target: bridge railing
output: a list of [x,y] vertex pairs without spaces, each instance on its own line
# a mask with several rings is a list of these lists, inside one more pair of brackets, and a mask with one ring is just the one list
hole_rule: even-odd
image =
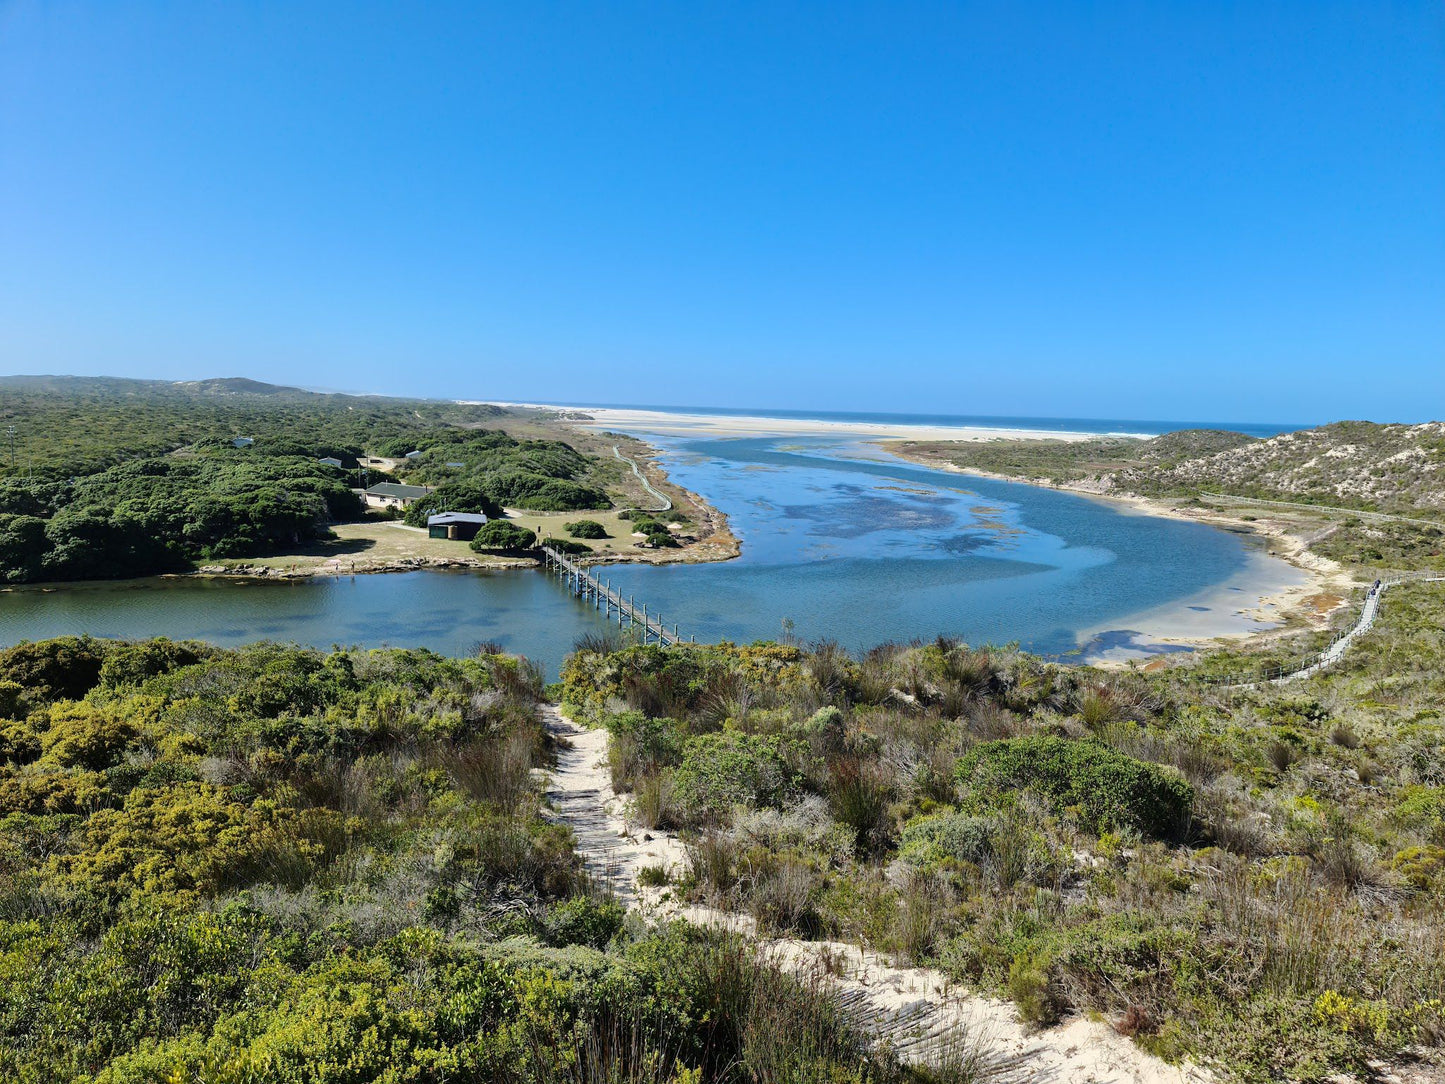
[[558,574],[567,584],[572,593],[585,600],[590,598],[599,610],[604,612],[609,621],[615,613],[622,627],[640,628],[645,642],[656,642],[664,647],[683,642],[681,631],[676,624],[669,630],[662,622],[660,613],[649,614],[645,603],[639,607],[632,597],[624,598],[596,576],[591,570],[552,547],[540,546],[545,568]]

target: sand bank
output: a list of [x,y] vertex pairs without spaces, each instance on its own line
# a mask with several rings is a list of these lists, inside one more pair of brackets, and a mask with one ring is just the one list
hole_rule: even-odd
[[1229,580],[1201,592],[1080,632],[1081,661],[1106,665],[1186,650],[1269,637],[1296,627],[1324,628],[1360,583],[1342,565],[1312,552],[1287,519],[1263,516],[1246,519],[1206,505],[1183,506],[1172,499],[1156,499],[1127,494],[1102,493],[1088,484],[1058,484],[958,466],[933,457],[909,456],[900,445],[885,442],[877,445],[893,456],[934,469],[1065,491],[1090,499],[1107,502],[1124,511],[1190,521],[1261,538],[1262,549],[1251,553],[1244,568]]
[[1008,439],[1050,439],[1074,441],[1096,438],[1100,433],[1026,429],[927,425],[902,422],[885,422],[779,418],[745,415],[720,415],[619,408],[555,408],[544,404],[500,403],[495,405],[536,409],[566,409],[569,413],[586,414],[591,420],[568,419],[567,424],[605,430],[717,437],[738,436],[826,436],[875,439],[977,441]]

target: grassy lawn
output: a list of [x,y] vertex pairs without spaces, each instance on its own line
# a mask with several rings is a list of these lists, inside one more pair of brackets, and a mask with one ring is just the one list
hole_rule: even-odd
[[[629,521],[620,519],[615,509],[604,512],[561,512],[549,513],[511,509],[507,509],[508,517],[512,522],[536,532],[539,538],[552,537],[570,539],[564,524],[581,520],[590,520],[601,524],[610,536],[604,539],[575,539],[598,553],[640,552],[635,545],[643,539],[633,537],[633,526]],[[658,517],[665,520],[669,517],[664,513]]]
[[231,559],[213,562],[229,568],[241,566],[283,569],[318,569],[328,564],[340,571],[350,571],[353,562],[357,570],[393,564],[408,560],[431,560],[474,561],[491,565],[501,563],[529,564],[527,559],[482,558],[472,552],[466,542],[430,538],[425,531],[390,522],[337,524],[333,529],[338,539],[301,548],[294,553],[275,556]]
[[[207,563],[207,567],[222,566],[229,569],[242,567],[297,571],[363,571],[414,561],[448,561],[474,563],[491,567],[532,564],[530,559],[475,555],[466,542],[430,538],[425,531],[394,522],[368,522],[334,525],[336,540],[303,546],[292,553],[272,556],[226,559]],[[574,512],[543,513],[509,509],[510,520],[537,533],[539,537],[570,538],[563,524],[586,518],[602,524],[610,538],[580,541],[599,553],[644,553],[636,547],[630,522],[620,519],[615,511],[578,513]]]

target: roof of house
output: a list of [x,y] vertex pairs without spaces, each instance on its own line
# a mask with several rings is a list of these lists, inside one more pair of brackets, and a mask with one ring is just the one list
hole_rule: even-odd
[[417,458],[422,455],[422,451],[418,449],[411,450],[405,454],[405,458]]
[[340,459],[335,457],[320,457],[317,462],[340,467],[342,463]]
[[233,445],[239,447],[246,446],[250,446],[254,444],[253,438],[247,437],[236,437],[232,439]]
[[443,512],[428,516],[427,526],[444,525],[458,523],[470,523],[483,524],[488,522],[488,517],[481,513]]
[[396,483],[384,482],[375,484],[366,490],[367,495],[405,499],[415,499],[425,496],[431,491],[426,487]]

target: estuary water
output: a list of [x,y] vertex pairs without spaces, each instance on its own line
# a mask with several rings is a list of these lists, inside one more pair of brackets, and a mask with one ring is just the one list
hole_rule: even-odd
[[[1112,502],[910,465],[866,444],[827,438],[780,436],[729,439],[650,436],[674,481],[706,496],[727,515],[744,548],[740,559],[715,565],[611,566],[602,575],[696,639],[828,638],[858,650],[888,640],[957,636],[974,643],[1017,643],[1036,652],[1093,659],[1173,650],[1149,630],[1162,627],[1201,636],[1266,627],[1244,613],[1266,588],[1301,581],[1302,574],[1265,554],[1257,540],[1197,524],[1134,513]],[[291,582],[241,582],[179,577],[0,591],[0,644],[73,633],[110,637],[198,638],[230,645],[266,638],[317,645],[418,646],[464,655],[485,641],[530,656],[552,677],[578,636],[606,629],[600,617],[538,572],[426,571]]]
[[1092,659],[1177,650],[1148,631],[1169,624],[1181,635],[1210,636],[1269,627],[1249,615],[1263,593],[1303,581],[1303,574],[1265,553],[1261,540],[1198,524],[1136,512],[1117,502],[912,465],[863,443],[793,436],[697,440],[652,436],[673,479],[727,511],[744,555],[731,563],[691,566],[617,566],[604,573],[617,591],[637,597],[699,640],[773,638],[786,632],[806,640],[834,639],[855,650],[886,641],[950,635],[978,644],[1012,642],[1039,653]]

